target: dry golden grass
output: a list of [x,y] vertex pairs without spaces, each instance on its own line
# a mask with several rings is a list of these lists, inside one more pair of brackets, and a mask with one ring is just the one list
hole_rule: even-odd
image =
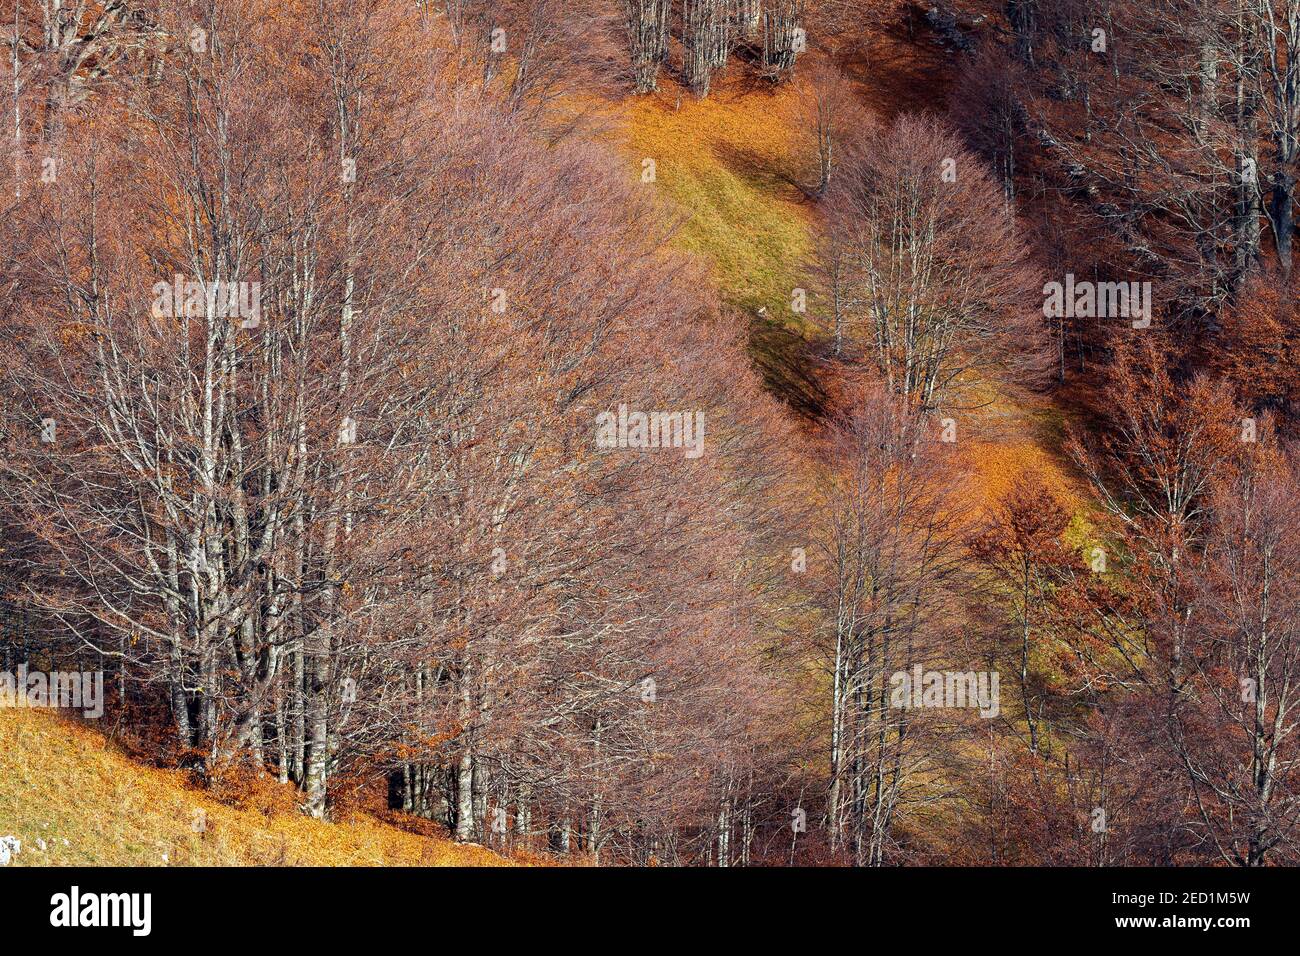
[[804,267],[811,248],[814,214],[797,182],[807,165],[798,134],[799,90],[794,84],[775,88],[744,81],[738,68],[720,79],[710,97],[699,101],[665,75],[656,95],[626,98],[617,105],[615,138],[639,177],[644,158],[655,161],[655,187],[683,216],[676,243],[711,265],[723,299],[754,312],[765,305],[773,317],[796,319],[789,307],[793,288],[803,285]]
[[1038,475],[1045,487],[1062,506],[1072,511],[1087,508],[1087,496],[1081,477],[1063,451],[1059,423],[1059,409],[1048,402],[1022,398],[1022,404],[1004,400],[999,407],[981,410],[970,415],[977,434],[962,436],[959,424],[958,448],[962,452],[970,478],[966,491],[977,513],[996,507],[1020,476],[1032,472]]
[[132,866],[195,865],[237,866],[260,865],[329,866],[505,866],[518,864],[484,848],[408,832],[361,812],[344,822],[326,823],[261,803],[262,809],[239,809],[219,803],[210,794],[189,786],[183,772],[145,767],[131,760],[92,728],[46,711],[0,709],[0,836],[19,837],[23,848],[10,865],[109,865]]

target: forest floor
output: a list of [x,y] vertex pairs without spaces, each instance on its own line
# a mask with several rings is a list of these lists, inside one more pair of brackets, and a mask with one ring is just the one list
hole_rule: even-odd
[[409,831],[396,825],[398,816],[371,809],[350,811],[333,824],[311,819],[298,812],[289,789],[267,779],[232,805],[191,784],[184,771],[153,768],[132,758],[90,725],[46,711],[0,709],[0,837],[15,836],[22,846],[9,865],[165,866],[169,865],[214,866],[299,865],[308,866],[499,866],[520,865],[487,849]]

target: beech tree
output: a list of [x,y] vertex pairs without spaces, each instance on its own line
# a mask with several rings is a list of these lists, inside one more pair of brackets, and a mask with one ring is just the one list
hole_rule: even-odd
[[623,0],[633,82],[636,93],[644,94],[656,90],[659,69],[667,53],[671,0]]
[[1249,867],[1296,858],[1294,834],[1299,806],[1294,792],[1296,680],[1298,637],[1295,628],[1298,562],[1296,528],[1289,515],[1298,484],[1293,456],[1278,447],[1269,422],[1263,421],[1255,441],[1244,442],[1210,492],[1215,525],[1208,536],[1197,577],[1201,604],[1200,626],[1192,632],[1186,657],[1190,672],[1185,705],[1177,710],[1173,742],[1187,775],[1198,830],[1224,863]]
[[762,27],[762,65],[769,79],[776,82],[786,79],[793,71],[797,59],[807,47],[807,37],[804,0],[763,0]]
[[1278,275],[1264,272],[1252,277],[1243,288],[1236,304],[1223,315],[1219,332],[1213,341],[1209,364],[1231,382],[1239,397],[1255,412],[1270,412],[1275,415],[1278,429],[1289,435],[1294,434],[1294,409],[1300,394],[1297,390],[1296,363],[1292,356],[1300,315],[1300,305],[1291,282]]
[[1067,584],[1078,563],[1062,540],[1071,517],[1044,487],[1040,476],[1032,473],[1020,476],[969,544],[971,553],[988,575],[985,593],[992,599],[993,613],[1002,619],[982,622],[991,633],[1006,632],[1012,646],[1030,754],[1038,755],[1045,704],[1033,660],[1052,642],[1052,604],[1056,590]]
[[681,15],[682,38],[685,49],[683,74],[686,83],[697,96],[707,96],[714,71],[725,65],[730,47],[732,27],[728,4],[723,0],[683,0]]
[[[122,96],[95,99],[74,119],[94,147],[67,147],[57,180],[23,201],[16,225],[32,250],[12,271],[19,290],[3,343],[17,373],[8,377],[2,479],[6,521],[31,541],[18,566],[32,612],[123,669],[138,694],[167,715],[184,758],[208,775],[246,757],[300,786],[307,813],[328,814],[333,780],[387,772],[395,805],[442,820],[459,839],[521,840],[632,860],[657,851],[688,860],[716,838],[715,814],[749,775],[763,719],[778,699],[758,663],[763,627],[742,558],[764,531],[734,504],[773,480],[758,445],[775,414],[750,376],[743,348],[684,260],[665,251],[666,221],[596,146],[548,147],[548,129],[519,105],[516,86],[421,83],[420,73],[463,78],[459,53],[444,51],[421,18],[380,0],[359,11],[328,7],[286,24],[269,7],[214,8],[202,50],[175,49],[160,74],[121,76]],[[623,405],[696,418],[693,446],[601,449],[596,416]],[[253,69],[269,49],[296,65],[282,70]],[[162,8],[159,22],[179,36],[187,12]]]
[[832,848],[848,848],[857,864],[877,866],[894,860],[898,848],[896,827],[935,772],[935,728],[930,716],[895,706],[893,676],[923,662],[942,663],[952,653],[951,590],[957,574],[956,504],[951,467],[914,409],[889,392],[867,392],[835,439],[834,466],[817,502],[826,522],[817,539],[817,574],[813,599],[824,615],[813,646],[830,691],[828,740],[830,761],[827,812]]
[[1039,281],[1000,190],[975,158],[951,134],[929,121],[904,117],[866,143],[827,194],[831,254],[837,256],[835,300],[844,306],[843,324],[855,358],[871,366],[889,390],[916,408],[929,413],[943,404],[959,402],[963,379],[969,375],[1005,376],[1009,372],[1022,381],[1033,381],[1043,370],[1045,337]]
[[870,127],[870,117],[865,114],[847,77],[832,63],[820,61],[811,70],[803,100],[804,121],[813,140],[816,159],[817,185],[810,191],[817,197],[824,196],[831,182],[833,173],[838,166],[853,162],[853,153]]

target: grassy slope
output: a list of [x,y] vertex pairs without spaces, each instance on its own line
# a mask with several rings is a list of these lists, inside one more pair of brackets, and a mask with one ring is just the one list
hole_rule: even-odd
[[[791,350],[790,339],[805,331],[803,320],[790,311],[791,290],[809,285],[808,265],[819,226],[816,207],[793,182],[809,169],[809,145],[801,136],[800,81],[775,89],[733,77],[724,78],[707,100],[697,100],[665,77],[657,95],[628,98],[620,107],[621,142],[637,171],[643,158],[656,160],[656,187],[678,210],[682,223],[675,242],[710,264],[723,300],[753,316],[765,306],[772,325],[784,324],[791,336],[763,340]],[[1064,420],[1058,407],[1046,400],[991,394],[988,407],[976,413],[977,428],[959,439],[974,477],[969,491],[976,506],[994,503],[1022,471],[1035,469],[1068,507],[1083,506],[1079,483],[1060,451]],[[929,89],[918,76],[933,67],[929,61],[907,62],[906,53],[912,45],[886,37],[873,46],[873,60],[890,62],[892,72],[878,73],[858,85],[863,100],[882,123],[892,119],[884,105],[900,106],[891,76],[903,75]],[[935,104],[908,102],[907,108],[924,108]]]
[[811,247],[813,215],[800,190],[793,184],[798,94],[792,86],[777,90],[721,84],[707,100],[697,100],[665,77],[658,95],[628,98],[621,106],[624,144],[631,158],[655,160],[656,185],[683,215],[677,243],[712,265],[721,295],[730,304],[754,312],[765,305],[771,314],[789,315],[792,290],[803,283],[801,277]]
[[[184,773],[140,766],[87,726],[41,711],[0,710],[0,836],[19,837],[23,847],[10,865],[397,865],[482,866],[511,865],[510,861],[483,848],[410,833],[361,812],[348,822],[322,823],[291,810],[234,809],[187,785]],[[206,815],[206,832],[194,832],[198,809]]]

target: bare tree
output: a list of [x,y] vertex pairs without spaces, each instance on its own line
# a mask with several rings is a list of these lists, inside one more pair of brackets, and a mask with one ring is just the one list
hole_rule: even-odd
[[634,90],[642,95],[656,90],[658,72],[667,52],[671,0],[623,0]]
[[684,48],[684,77],[687,84],[697,96],[704,97],[708,94],[713,73],[725,65],[730,44],[730,22],[726,0],[683,0],[681,15],[682,40]]
[[764,0],[762,66],[767,76],[775,83],[787,78],[793,71],[797,58],[806,48],[807,43],[804,20],[804,0]]
[[814,140],[817,163],[817,184],[812,191],[818,197],[824,196],[830,185],[834,171],[840,165],[851,160],[855,145],[864,139],[871,123],[870,118],[862,108],[850,82],[830,60],[819,60],[811,72],[803,98],[805,123]]
[[880,390],[864,394],[836,440],[833,471],[824,482],[819,503],[826,524],[818,539],[814,599],[824,612],[814,645],[830,691],[828,741],[830,762],[827,814],[833,847],[850,849],[856,864],[878,866],[897,858],[896,826],[934,775],[939,722],[898,703],[896,677],[915,666],[938,667],[954,653],[950,591],[957,574],[957,513],[952,470],[935,438],[903,400]]
[[966,373],[1003,377],[1010,368],[1023,382],[1032,380],[1043,371],[1045,337],[1038,278],[999,187],[949,133],[927,121],[904,118],[863,147],[859,161],[844,169],[827,197],[831,232],[843,261],[843,281],[853,308],[847,323],[856,356],[872,367],[891,393],[905,397],[912,406],[927,411],[956,400]]

